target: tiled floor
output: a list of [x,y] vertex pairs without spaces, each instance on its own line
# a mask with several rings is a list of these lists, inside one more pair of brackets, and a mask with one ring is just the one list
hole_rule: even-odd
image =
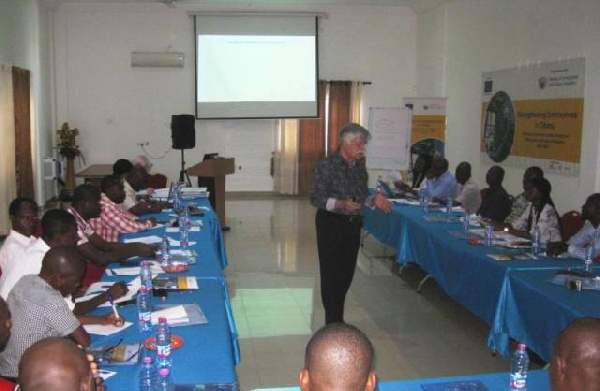
[[[241,390],[297,385],[298,374],[302,365],[305,346],[312,333],[324,324],[324,315],[320,298],[318,264],[314,226],[314,209],[305,198],[265,197],[261,198],[227,198],[227,222],[232,228],[225,236],[230,265],[226,271],[242,352],[242,361],[237,368]],[[485,344],[487,325],[447,297],[433,280],[425,285],[422,294],[416,293],[416,286],[425,273],[413,266],[398,276],[393,262],[380,256],[394,253],[368,236],[359,257],[359,266],[346,301],[346,321],[362,329],[373,342],[376,352],[376,371],[380,379],[388,380],[406,378],[459,375],[508,371],[508,360],[491,355]]]

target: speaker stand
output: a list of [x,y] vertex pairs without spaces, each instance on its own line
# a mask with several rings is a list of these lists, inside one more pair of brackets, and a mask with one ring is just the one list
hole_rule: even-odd
[[191,183],[189,176],[185,170],[184,149],[181,149],[181,168],[180,172],[179,181],[181,183],[187,183],[187,186],[190,187],[192,186]]

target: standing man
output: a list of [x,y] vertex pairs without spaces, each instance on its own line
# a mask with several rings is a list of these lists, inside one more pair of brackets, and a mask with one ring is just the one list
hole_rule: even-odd
[[339,143],[336,152],[320,161],[315,168],[311,197],[311,203],[317,208],[316,219],[317,242],[320,266],[321,286],[321,296],[325,311],[325,323],[343,322],[345,296],[351,284],[356,265],[362,225],[361,207],[365,205],[372,208],[376,207],[388,214],[391,210],[391,204],[381,192],[370,196],[367,184],[368,177],[364,160],[365,146],[370,138],[370,132],[358,124],[352,123],[344,127],[339,135]]

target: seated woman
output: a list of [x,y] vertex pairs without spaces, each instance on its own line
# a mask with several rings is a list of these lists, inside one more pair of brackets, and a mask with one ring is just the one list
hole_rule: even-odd
[[525,194],[526,198],[529,202],[524,212],[510,228],[510,232],[517,236],[530,239],[534,230],[536,225],[540,228],[540,240],[542,244],[546,244],[550,242],[560,242],[562,239],[560,225],[560,219],[550,195],[551,187],[550,183],[544,178],[533,178],[525,183]]
[[489,187],[481,190],[481,204],[478,213],[481,217],[491,220],[495,225],[502,223],[510,213],[512,201],[511,201],[510,197],[502,185],[505,173],[504,169],[497,165],[490,167],[486,175],[486,181]]

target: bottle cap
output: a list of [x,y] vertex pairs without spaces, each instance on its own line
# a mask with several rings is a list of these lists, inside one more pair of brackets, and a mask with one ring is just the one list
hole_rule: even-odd
[[167,376],[168,376],[170,372],[168,368],[161,368],[159,371],[159,375],[164,376],[162,377]]
[[152,362],[152,358],[148,356],[147,356],[143,358],[143,363],[147,364],[151,364]]
[[158,321],[160,322],[158,323],[166,323],[166,321],[167,321],[165,317],[159,317]]
[[517,348],[519,349],[517,350],[524,350],[526,349],[526,345],[524,344],[518,344]]

